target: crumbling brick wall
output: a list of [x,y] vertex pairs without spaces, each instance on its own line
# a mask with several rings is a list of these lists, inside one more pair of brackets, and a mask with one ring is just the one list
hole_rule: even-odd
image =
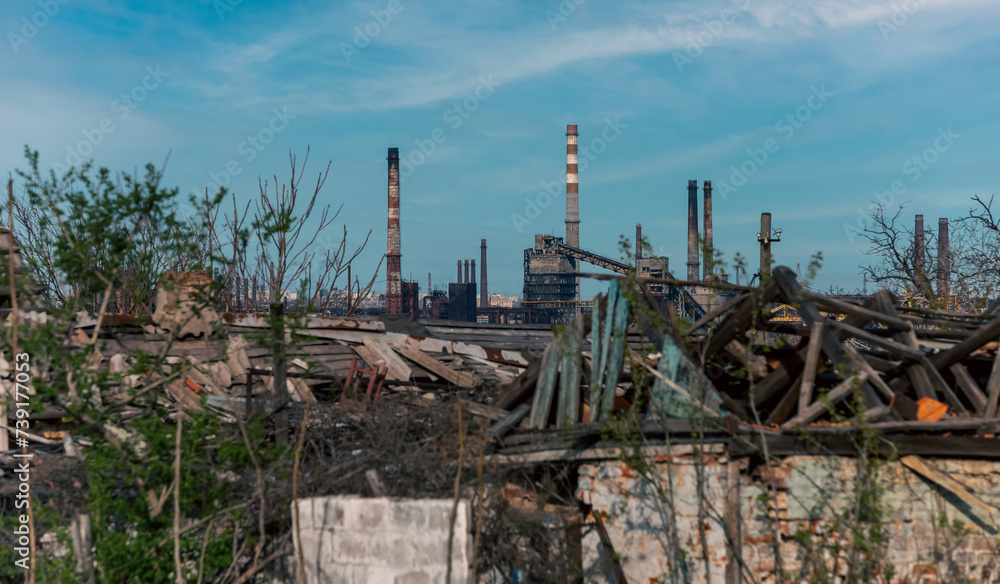
[[[665,489],[671,484],[673,497],[658,496],[652,483],[620,460],[581,464],[578,497],[605,515],[608,534],[629,582],[649,583],[665,576],[681,556],[690,583],[724,583],[736,581],[734,569],[740,568],[745,582],[775,583],[775,537],[778,533],[782,569],[795,581],[808,552],[800,539],[811,536],[816,543],[824,528],[823,521],[851,504],[857,470],[855,458],[830,456],[794,456],[752,473],[735,473],[724,452],[710,452],[698,457],[689,447],[675,447],[669,456],[663,453],[646,455]],[[882,466],[878,478],[884,503],[888,543],[884,550],[886,563],[895,568],[891,583],[1000,582],[1000,542],[996,530],[1000,517],[986,517],[953,495],[895,461]],[[1000,462],[975,460],[938,460],[933,462],[989,505],[1000,507]],[[615,583],[596,530],[589,530],[583,537],[583,557],[587,583]],[[734,548],[727,537],[727,523],[735,508],[739,509],[739,538],[740,562],[732,562]],[[671,554],[665,518],[674,517],[682,556]],[[699,531],[699,498],[709,518],[703,524],[709,562],[705,563]],[[698,472],[703,476],[703,489],[698,489]],[[775,496],[760,496],[776,486]]]
[[[296,553],[301,548],[308,584],[436,584],[445,582],[448,561],[449,518],[455,501],[447,499],[423,499],[419,500],[333,496],[299,500],[299,528],[296,537]],[[452,584],[465,584],[469,581],[472,551],[470,511],[468,501],[461,500],[455,516],[452,549]]]

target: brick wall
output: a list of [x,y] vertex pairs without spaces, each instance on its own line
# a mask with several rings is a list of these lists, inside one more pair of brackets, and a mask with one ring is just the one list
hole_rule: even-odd
[[[309,584],[436,584],[445,582],[450,515],[454,501],[441,499],[405,500],[348,496],[299,499],[299,533],[296,537],[296,552],[301,548]],[[466,584],[469,580],[472,545],[469,502],[462,500],[459,504],[455,520],[452,553],[452,584]]]
[[[807,553],[794,536],[808,533],[815,543],[828,527],[814,521],[816,509],[825,519],[849,506],[857,470],[852,457],[792,456],[762,475],[735,472],[723,452],[696,458],[689,448],[676,447],[671,455],[650,455],[664,493],[672,492],[672,497],[657,496],[655,486],[619,460],[581,464],[578,497],[607,515],[607,530],[629,582],[647,584],[668,573],[670,563],[679,559],[666,553],[668,533],[664,519],[674,517],[690,583],[735,583],[734,572],[727,573],[733,547],[727,543],[727,522],[732,520],[730,509],[738,509],[743,581],[774,583],[775,555],[774,524],[777,528],[782,566],[795,582]],[[1000,582],[1000,538],[996,530],[1000,517],[988,517],[898,463],[887,463],[879,476],[884,498],[889,539],[883,553],[896,570],[891,583]],[[940,469],[973,490],[977,498],[1000,508],[1000,462],[969,460],[933,460]],[[585,582],[614,583],[596,530],[590,530],[583,538]],[[704,523],[709,562],[705,563],[698,531],[698,473],[703,477],[707,519]],[[760,481],[777,486],[776,505],[766,506],[759,497],[765,491]]]

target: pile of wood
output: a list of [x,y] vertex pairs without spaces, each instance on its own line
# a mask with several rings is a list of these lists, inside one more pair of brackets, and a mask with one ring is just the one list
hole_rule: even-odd
[[[991,435],[1000,430],[997,414],[1000,395],[1000,318],[991,315],[961,314],[900,306],[888,291],[878,292],[862,304],[810,292],[802,287],[789,267],[778,267],[760,288],[726,286],[730,298],[691,326],[680,326],[640,284],[628,295],[613,280],[607,297],[596,297],[592,316],[574,321],[518,379],[504,388],[494,405],[511,413],[496,428],[497,437],[515,427],[535,431],[604,421],[617,409],[635,409],[649,419],[735,416],[743,425],[789,432],[805,427],[831,432],[854,431],[862,424],[887,431],[944,432]],[[773,318],[774,307],[791,306],[799,319]]]

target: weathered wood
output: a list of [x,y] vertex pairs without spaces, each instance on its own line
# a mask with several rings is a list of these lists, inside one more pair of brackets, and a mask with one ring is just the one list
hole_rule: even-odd
[[579,421],[580,413],[580,384],[582,361],[581,355],[583,330],[583,314],[577,314],[566,329],[566,338],[567,346],[562,357],[558,406],[557,424],[561,426],[575,423]]
[[495,421],[505,418],[510,412],[499,408],[462,399],[461,403],[464,410],[471,414]]
[[809,293],[808,298],[814,303],[831,311],[860,317],[869,321],[875,321],[901,331],[909,331],[913,330],[911,323],[893,314],[878,310],[873,310],[869,308],[823,295]]
[[811,423],[828,410],[829,406],[850,395],[854,388],[855,383],[864,383],[868,377],[867,373],[862,372],[847,378],[838,385],[829,391],[825,398],[815,401],[801,413],[795,417],[781,425],[781,429],[793,428],[799,425]]
[[557,344],[553,343],[548,346],[544,352],[541,364],[541,374],[534,394],[529,421],[529,427],[535,429],[542,429],[547,425],[555,395],[556,378],[560,363],[560,350]]
[[593,299],[591,319],[592,319],[591,334],[591,354],[590,365],[589,394],[590,420],[596,419],[596,414],[599,408],[601,379],[603,371],[600,368],[600,357],[602,350],[600,323],[601,323],[601,295],[597,294]]
[[619,559],[619,555],[616,552],[605,525],[600,511],[595,511],[591,514],[594,518],[595,526],[597,530],[601,544],[602,551],[605,556],[605,561],[608,562],[614,575],[615,579],[618,584],[627,584],[627,580]]
[[987,397],[982,391],[969,373],[967,368],[961,363],[957,363],[949,367],[954,376],[959,387],[972,404],[975,412],[980,415],[985,415],[987,403]]
[[915,455],[903,456],[900,461],[903,465],[921,475],[937,485],[949,491],[971,507],[984,514],[991,524],[995,525],[996,520],[1000,518],[1000,509],[985,502],[975,495],[973,490],[942,471],[931,462]]
[[703,326],[749,298],[750,292],[745,292],[731,298],[712,311],[707,314],[692,325],[689,330],[693,332],[699,329]]
[[510,410],[523,403],[532,397],[541,372],[540,363],[536,363],[530,366],[511,383],[503,386],[493,405],[503,409]]
[[705,348],[705,354],[709,359],[713,356],[738,334],[746,326],[755,320],[761,308],[769,303],[778,295],[779,289],[777,284],[770,278],[760,289],[751,292],[749,297],[725,318],[709,336]]
[[1000,335],[1000,317],[973,331],[966,339],[960,342],[952,348],[938,353],[929,359],[931,363],[938,371],[949,368],[988,342],[997,340]]
[[597,378],[592,381],[590,411],[590,419],[594,421],[602,419],[605,413],[603,412],[604,404],[603,396],[604,382],[614,326],[615,305],[618,301],[618,281],[613,279],[609,285],[609,290],[606,296],[606,307],[604,317],[604,326],[602,330],[600,360],[597,371]]
[[384,362],[388,369],[387,379],[404,382],[409,381],[412,377],[412,371],[387,343],[374,338],[365,338],[364,345],[380,357]]
[[[852,346],[846,346],[845,348],[849,356],[855,364],[858,369],[868,374],[868,379],[885,400],[887,402],[892,402],[895,395],[886,382],[882,379],[881,374],[877,371],[862,357],[857,352]],[[877,407],[871,409],[879,409]]]
[[[787,302],[796,306],[797,311],[805,323],[810,326],[815,326],[818,322],[823,322],[824,318],[816,306],[809,300],[799,284],[793,271],[787,267],[781,266],[775,268],[772,275]],[[823,349],[830,361],[836,365],[844,360],[845,356],[843,346],[837,336],[830,330],[825,329],[821,335]],[[872,388],[866,384],[862,388],[865,400],[869,407],[881,405],[880,401]],[[834,325],[851,326],[838,321],[829,321],[831,329]]]
[[405,347],[401,347],[396,350],[403,356],[417,364],[440,376],[458,387],[467,388],[475,387],[479,381],[478,376],[469,372],[463,372],[457,371],[433,357],[419,350]]
[[802,376],[802,382],[800,387],[798,405],[798,415],[803,415],[804,411],[812,401],[812,393],[816,376],[821,345],[821,337],[824,326],[821,321],[812,327],[807,348],[805,366]]
[[615,394],[621,372],[623,368],[623,364],[628,313],[628,300],[620,290],[615,305],[613,328],[613,336],[610,342],[610,349],[608,353],[608,360],[605,367],[601,410],[599,419],[606,419],[610,417],[614,404]]
[[987,402],[983,412],[986,418],[996,418],[998,410],[998,400],[1000,400],[1000,348],[998,348],[991,373],[988,379],[986,388]]
[[754,354],[746,345],[735,339],[730,341],[724,348],[728,352],[747,369],[748,373],[755,379],[761,379],[768,374],[767,362],[763,356]]
[[525,403],[521,403],[504,418],[486,430],[486,435],[494,439],[500,438],[516,425],[529,414],[531,410],[531,406]]

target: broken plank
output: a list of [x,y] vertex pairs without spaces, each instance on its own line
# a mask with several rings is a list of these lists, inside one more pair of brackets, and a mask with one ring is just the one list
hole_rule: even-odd
[[798,415],[802,415],[807,407],[812,401],[812,393],[815,381],[818,365],[819,352],[821,347],[821,337],[823,330],[823,323],[821,322],[813,326],[810,335],[806,354],[805,367],[800,388],[798,404]]
[[510,412],[499,408],[462,399],[461,403],[464,410],[471,414],[495,421],[500,420],[507,416]]
[[524,403],[518,406],[505,417],[494,425],[487,429],[486,434],[492,438],[500,438],[517,424],[531,412],[531,405]]
[[959,387],[970,401],[974,408],[975,413],[981,415],[985,414],[987,403],[987,398],[978,385],[969,373],[967,368],[961,363],[955,363],[950,369],[954,376]]
[[541,374],[534,394],[529,421],[529,428],[536,429],[542,429],[546,427],[551,409],[555,396],[556,377],[560,363],[560,351],[557,344],[551,343],[546,349],[543,355],[541,366]]
[[854,389],[856,383],[864,383],[868,377],[868,373],[862,372],[862,373],[851,376],[829,391],[825,398],[815,401],[800,414],[780,426],[782,429],[793,428],[796,426],[810,423],[815,420],[833,404],[848,396]]
[[971,507],[983,513],[995,522],[1000,516],[1000,509],[985,502],[975,495],[972,489],[956,480],[946,473],[942,471],[931,462],[915,455],[903,456],[900,460],[903,465],[926,478],[937,485],[952,493]]
[[602,402],[600,415],[599,419],[609,419],[614,405],[614,401],[619,376],[623,368],[623,364],[628,313],[628,300],[620,289],[615,305],[613,331],[610,348],[607,352],[608,358],[605,367]]
[[396,350],[403,356],[417,364],[440,376],[458,387],[469,388],[475,387],[479,381],[478,376],[472,373],[457,371],[433,357],[419,350],[406,347],[400,347]]
[[998,348],[991,373],[988,379],[986,388],[987,402],[983,412],[986,418],[996,418],[998,409],[998,400],[1000,400],[1000,348]]
[[386,378],[390,380],[403,381],[408,381],[412,376],[412,371],[392,348],[388,346],[385,342],[371,338],[364,339],[364,345],[383,359],[388,369]]
[[557,424],[560,426],[577,423],[580,418],[580,385],[582,361],[581,355],[583,328],[583,315],[578,313],[567,328],[566,341],[568,346],[562,356],[559,397],[557,407]]

